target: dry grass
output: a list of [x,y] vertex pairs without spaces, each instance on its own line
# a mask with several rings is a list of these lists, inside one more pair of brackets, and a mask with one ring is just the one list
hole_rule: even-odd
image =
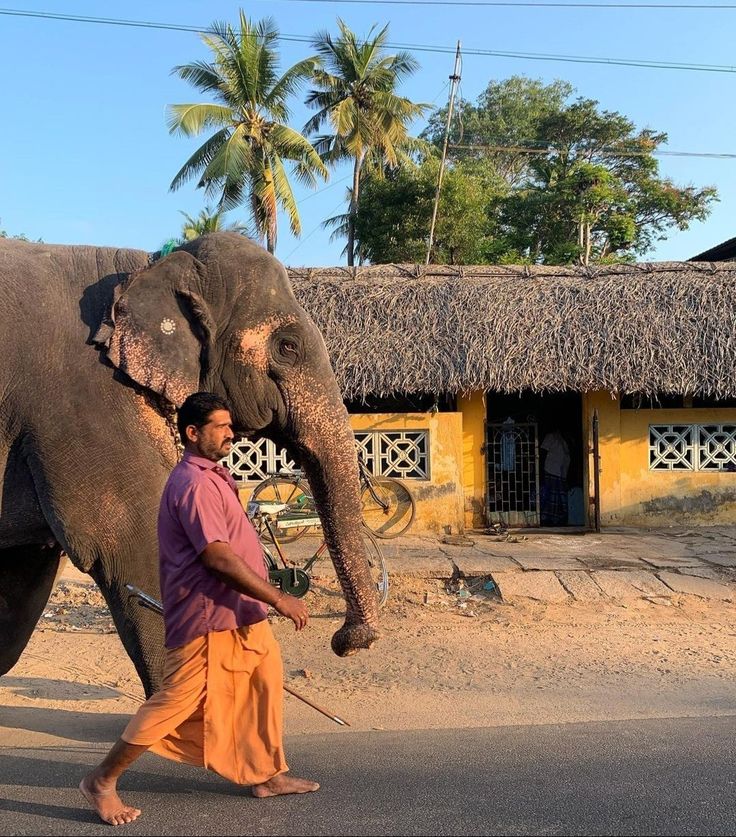
[[736,395],[736,263],[674,262],[596,267],[500,266],[469,267],[390,265],[350,268],[309,268],[288,270],[296,295],[323,332],[342,391],[349,398],[404,392],[466,393],[475,390],[517,391],[608,390],[614,393],[670,392],[726,397]]

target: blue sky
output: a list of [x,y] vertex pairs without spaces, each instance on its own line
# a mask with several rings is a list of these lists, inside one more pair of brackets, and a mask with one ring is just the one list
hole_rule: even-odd
[[[180,231],[183,211],[195,216],[205,204],[203,193],[191,185],[171,193],[168,185],[184,161],[202,141],[168,135],[164,114],[166,104],[205,100],[194,88],[170,73],[174,66],[209,56],[195,32],[85,23],[0,14],[0,66],[4,83],[3,128],[0,132],[0,229],[49,242],[122,246],[153,250]],[[667,151],[736,155],[736,66],[733,72],[693,71],[468,54],[472,49],[521,53],[720,66],[735,64],[736,9],[708,9],[705,1],[697,9],[545,8],[461,4],[431,5],[253,0],[242,6],[251,18],[273,17],[283,35],[309,37],[319,30],[335,31],[338,14],[359,35],[389,23],[389,43],[412,50],[422,66],[401,88],[402,95],[437,106],[446,105],[455,44],[460,39],[464,52],[460,95],[473,102],[491,80],[522,74],[548,82],[561,78],[575,85],[578,95],[599,100],[602,109],[620,111],[640,128],[648,127],[668,133]],[[736,158],[660,157],[660,171],[678,184],[715,185],[721,195],[709,218],[684,232],[675,231],[646,258],[653,260],[685,259],[736,234]],[[215,19],[236,23],[240,3],[155,0],[117,2],[14,0],[11,10],[206,27]],[[319,193],[297,189],[303,228],[302,238],[294,239],[282,219],[276,255],[289,266],[342,264],[342,243],[331,243],[320,221],[343,210],[350,169],[337,169]],[[311,53],[308,42],[281,42],[282,69]],[[301,128],[311,113],[295,98],[292,125]],[[446,54],[411,48],[420,46],[445,47]],[[228,220],[239,220],[239,211],[232,211]]]

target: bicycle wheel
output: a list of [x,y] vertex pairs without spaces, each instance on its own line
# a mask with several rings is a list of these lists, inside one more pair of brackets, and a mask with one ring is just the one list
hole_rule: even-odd
[[373,534],[368,529],[364,527],[362,533],[366,553],[372,576],[376,586],[379,607],[383,607],[388,599],[389,589],[389,583],[388,574],[383,554],[377,541]]
[[[316,515],[315,504],[306,479],[301,479],[297,482],[287,476],[282,477],[273,477],[260,483],[254,490],[250,498],[251,502],[268,502],[285,504],[289,507],[277,516],[276,535],[280,542],[292,542],[303,536],[311,528],[312,524],[304,526],[294,525],[294,518],[301,514],[312,518]],[[268,531],[264,525],[259,533],[262,538],[270,539]],[[284,526],[279,525],[279,519],[283,516]],[[291,525],[287,526],[287,520]]]
[[371,477],[370,481],[362,491],[361,500],[363,521],[370,531],[380,538],[389,539],[397,537],[407,531],[415,516],[415,500],[410,491],[400,481],[390,478],[381,478]]
[[261,546],[263,551],[264,562],[269,575],[272,570],[278,570],[278,564],[274,557],[267,546],[261,542]]

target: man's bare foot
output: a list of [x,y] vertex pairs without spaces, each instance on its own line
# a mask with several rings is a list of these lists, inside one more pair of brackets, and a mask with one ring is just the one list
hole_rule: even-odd
[[131,822],[138,818],[141,813],[139,809],[131,807],[123,803],[116,791],[114,786],[108,789],[103,789],[95,779],[88,775],[79,783],[79,790],[87,801],[93,808],[104,822],[113,825],[119,825]]
[[261,798],[289,794],[299,794],[317,791],[320,788],[319,783],[296,777],[294,777],[287,773],[282,773],[263,783],[252,786],[252,793],[254,797]]

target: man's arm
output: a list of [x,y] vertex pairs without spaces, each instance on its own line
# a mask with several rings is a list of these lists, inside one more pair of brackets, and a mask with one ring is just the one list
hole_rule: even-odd
[[294,622],[297,631],[306,626],[308,619],[307,608],[301,600],[277,589],[268,581],[263,579],[247,566],[233,550],[228,543],[218,541],[208,544],[201,554],[201,559],[205,567],[229,587],[271,606],[280,614],[289,618]]

